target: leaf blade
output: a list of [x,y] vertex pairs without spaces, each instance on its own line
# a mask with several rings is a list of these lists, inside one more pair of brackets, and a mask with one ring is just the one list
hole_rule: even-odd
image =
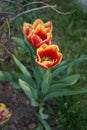
[[12,40],[21,48],[25,49],[26,47],[24,42],[23,39],[15,37],[12,37]]
[[43,75],[42,86],[41,84],[42,92],[44,94],[48,91],[51,79],[51,74],[50,70],[46,70],[45,74]]
[[61,89],[57,91],[54,91],[48,94],[44,97],[44,101],[46,101],[55,97],[62,96],[69,96],[73,95],[82,94],[87,92],[87,88],[80,88],[76,89],[72,90],[74,89]]
[[24,75],[28,78],[31,78],[31,74],[29,72],[21,62],[13,55],[13,58],[16,64]]

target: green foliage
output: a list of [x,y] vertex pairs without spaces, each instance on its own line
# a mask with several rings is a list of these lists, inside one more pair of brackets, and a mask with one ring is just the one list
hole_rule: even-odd
[[47,70],[43,76],[42,83],[42,87],[41,85],[42,89],[42,93],[44,94],[47,93],[47,92],[50,87],[51,75],[51,74],[50,70]]
[[59,107],[59,109],[57,117],[60,123],[61,125],[62,123],[62,127],[61,130],[65,130],[65,129],[69,130],[73,130],[77,129],[82,130],[86,130],[87,128],[86,122],[87,118],[87,113],[86,115],[87,111],[86,109],[87,105],[86,100],[80,101],[79,102],[78,97],[68,97],[70,98],[64,97],[66,98],[62,98],[59,100],[58,98],[57,102]]
[[14,55],[13,54],[13,58],[16,64],[22,72],[26,77],[27,78],[31,78],[31,74],[29,72],[25,67],[22,63],[21,65],[21,62],[19,60],[18,61]]
[[[12,56],[14,61],[20,70],[21,71],[20,73],[14,72],[8,72],[0,71],[0,80],[3,81],[8,81],[14,86],[12,87],[18,88],[22,88],[22,89],[28,98],[30,99],[32,106],[37,107],[38,107],[38,114],[39,112],[38,118],[39,118],[41,123],[44,127],[46,130],[50,130],[51,129],[50,127],[45,120],[46,119],[48,118],[48,114],[45,114],[44,111],[44,106],[47,100],[48,101],[49,99],[53,99],[54,97],[63,96],[75,95],[87,92],[87,88],[74,88],[73,86],[78,80],[80,76],[79,74],[73,74],[71,73],[73,69],[73,65],[80,63],[86,60],[87,60],[87,56],[86,55],[78,58],[77,60],[75,59],[76,60],[63,61],[60,65],[53,68],[54,69],[49,69],[44,71],[44,69],[39,69],[39,66],[33,67],[33,76],[27,69],[14,55]],[[25,47],[26,47],[25,51],[28,50],[29,54],[33,54],[29,56],[32,62],[34,57],[35,57],[35,53],[32,53],[32,48],[25,42],[23,42],[23,44],[25,43]],[[18,44],[19,42],[19,39],[15,38],[17,42]],[[39,78],[35,78],[37,77],[37,73],[39,73]],[[19,44],[19,45],[22,49],[24,46],[22,46]],[[34,49],[33,51],[35,51]],[[70,70],[69,68],[70,66]],[[34,63],[35,65],[35,62]],[[71,86],[73,87],[70,87]]]
[[26,95],[31,101],[31,104],[35,107],[39,105],[39,104],[36,100],[38,97],[38,93],[37,89],[35,89],[28,83],[20,79],[19,80],[19,84]]
[[68,96],[70,97],[64,96],[60,97],[50,101],[47,105],[46,108],[47,111],[50,116],[49,121],[50,126],[56,130],[67,130],[65,129],[70,130],[86,130],[87,128],[86,122],[87,118],[87,104],[86,100],[87,100],[86,96],[84,100],[81,100],[83,97],[79,95],[80,96]]
[[20,38],[14,37],[12,37],[12,40],[20,47],[24,49],[26,48],[25,43],[24,45],[24,40]]
[[[39,115],[37,115],[42,125],[44,126],[45,130],[51,130],[51,128],[46,121],[42,119]],[[38,128],[36,129],[38,130]]]

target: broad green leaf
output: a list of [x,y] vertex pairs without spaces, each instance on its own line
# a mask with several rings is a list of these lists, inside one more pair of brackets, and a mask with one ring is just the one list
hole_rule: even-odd
[[65,78],[59,81],[59,82],[64,83],[68,85],[68,84],[71,85],[75,84],[78,80],[80,77],[80,75],[78,74],[74,75],[72,75]]
[[35,86],[35,83],[34,82],[30,82],[32,81],[28,78],[26,78],[26,76],[24,74],[15,72],[12,72],[10,73],[12,77],[12,81],[13,81],[17,84],[19,84],[19,81],[17,80],[21,79],[27,82],[32,86]]
[[71,62],[68,60],[63,60],[59,65],[52,68],[53,71],[57,71],[55,70],[63,66],[69,66],[67,65]]
[[23,79],[26,77],[22,75],[24,74],[13,72],[9,73],[11,74],[12,78],[11,84],[14,88],[19,89],[20,87],[18,79],[20,78]]
[[12,78],[9,72],[4,71],[0,71],[0,81],[10,81],[8,82],[12,81]]
[[32,106],[36,107],[40,105],[39,104],[33,97],[31,100],[31,102]]
[[47,119],[48,117],[48,115],[43,113],[44,109],[42,106],[39,110],[39,113],[42,119]]
[[26,82],[20,79],[19,78],[19,82],[20,86],[28,98],[32,99],[33,98],[33,94],[31,88],[31,86]]
[[49,93],[44,97],[44,101],[46,101],[55,97],[62,96],[68,96],[73,95],[82,94],[87,92],[87,88],[79,88],[77,89],[59,89],[58,91],[54,91]]
[[51,73],[49,68],[48,71],[47,69],[44,75],[43,74],[42,86],[41,85],[42,89],[42,93],[44,94],[48,91],[51,79]]
[[[12,78],[11,82],[10,82],[14,88],[18,88],[16,89],[20,88],[19,81],[19,79],[23,80],[28,83],[31,85],[29,86],[34,86],[35,88],[35,83],[33,82],[31,82],[31,80],[25,77],[26,76],[21,73],[14,72],[10,72],[10,74]],[[35,98],[37,98],[37,94],[38,95],[36,90],[32,87],[33,91],[33,94]]]
[[55,91],[61,88],[63,88],[71,85],[63,83],[57,82],[59,83],[56,83],[50,86],[50,88],[48,92]]
[[15,37],[12,37],[12,40],[20,47],[24,49],[26,49],[25,43],[24,43],[23,39]]
[[8,81],[13,87],[19,89],[17,88],[21,88],[20,87],[17,81],[13,76],[11,72],[1,71],[0,72],[0,81]]
[[26,81],[26,80],[25,76],[21,73],[12,72],[10,73],[12,77],[11,85],[15,88],[18,89],[20,88],[19,81],[18,82],[19,78],[20,78]]
[[64,71],[67,67],[66,64],[65,66],[61,66],[57,68],[57,69],[53,71],[52,76],[52,78],[56,76],[60,73]]
[[[34,87],[33,89],[31,85],[30,87],[30,84],[20,79],[19,78],[19,82],[20,86],[26,95],[31,101],[31,104],[34,106],[38,106],[39,105],[35,98],[33,94],[34,91],[35,93]],[[37,94],[37,89],[36,92]]]
[[52,92],[50,91],[55,91],[61,88],[67,87],[75,84],[78,80],[80,76],[81,75],[77,74],[75,75],[69,76],[63,79],[56,82],[51,85],[49,91]]
[[73,61],[74,64],[80,64],[82,62],[87,61],[87,55],[83,55]]
[[46,120],[42,119],[37,113],[37,115],[42,125],[44,126],[45,130],[52,130],[48,123],[47,124]]
[[13,88],[20,89],[20,84],[19,86],[18,82],[14,81],[11,81],[10,84],[11,84]]
[[69,75],[73,70],[73,66],[72,63],[68,65],[70,66],[67,67],[66,73],[65,71],[65,76]]
[[67,67],[71,65],[71,66],[75,64],[80,64],[82,62],[87,61],[87,55],[83,55],[78,58],[73,60],[64,60],[57,66],[52,69],[54,71],[55,71],[59,68],[63,66],[67,66]]
[[29,72],[21,62],[13,55],[13,58],[16,64],[24,75],[28,78],[30,79],[31,78],[31,74]]

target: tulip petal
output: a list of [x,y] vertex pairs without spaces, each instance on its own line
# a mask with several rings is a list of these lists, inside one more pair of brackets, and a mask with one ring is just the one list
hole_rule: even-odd
[[[28,42],[34,47],[37,48],[41,46],[41,45],[45,43],[45,44],[50,45],[51,44],[52,34],[52,22],[50,21],[46,23],[45,23],[40,19],[38,19],[34,21],[33,24],[29,24],[25,22],[23,25],[23,31],[26,37]],[[36,35],[36,39],[35,37]]]
[[6,105],[4,103],[0,103],[0,112],[6,109]]
[[23,27],[23,31],[26,36],[28,36],[30,33],[32,29],[32,25],[25,22],[24,21]]
[[37,35],[43,40],[45,40],[47,37],[47,33],[46,33],[43,25],[41,24],[39,24],[36,28],[36,29],[33,33]]
[[48,45],[44,44],[40,46],[41,47],[37,49],[37,54],[36,63],[40,66],[46,69],[50,68],[58,64],[60,64],[61,61],[63,56],[59,51],[59,49],[57,45]]
[[4,103],[0,103],[0,125],[1,125],[9,120],[12,115],[12,111],[8,109]]
[[36,28],[39,24],[44,25],[43,21],[40,19],[38,19],[34,21],[33,25],[33,29],[37,29]]
[[7,110],[4,111],[8,111],[6,113],[2,112],[4,113],[3,116],[3,117],[0,121],[0,125],[1,125],[8,121],[12,115],[12,111],[7,109]]
[[45,22],[45,27],[48,31],[48,32],[52,31],[53,27],[52,22],[50,21],[46,23]]
[[37,35],[33,34],[31,38],[32,45],[36,48],[40,47],[42,40],[43,39],[39,39],[41,38]]

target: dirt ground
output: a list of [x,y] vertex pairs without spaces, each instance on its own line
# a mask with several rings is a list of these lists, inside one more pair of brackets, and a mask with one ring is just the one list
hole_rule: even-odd
[[37,120],[34,114],[35,110],[34,109],[31,105],[29,100],[24,94],[24,93],[15,89],[8,83],[0,83],[0,103],[5,103],[7,107],[11,109],[13,113],[12,116],[9,121],[4,124],[0,126],[0,130],[33,130],[33,129],[36,125]]

